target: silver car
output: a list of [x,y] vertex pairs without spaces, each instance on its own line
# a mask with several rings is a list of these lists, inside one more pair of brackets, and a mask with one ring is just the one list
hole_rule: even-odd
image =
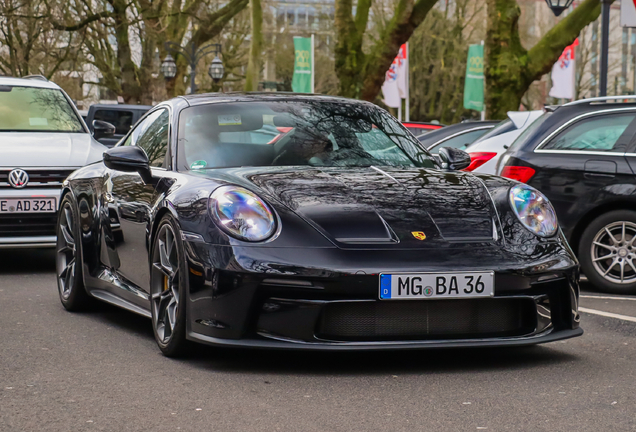
[[38,76],[23,78],[0,77],[0,248],[31,247],[54,247],[56,243],[56,219],[62,183],[69,174],[78,168],[101,159],[106,148],[93,139],[79,113],[70,99],[59,86]]

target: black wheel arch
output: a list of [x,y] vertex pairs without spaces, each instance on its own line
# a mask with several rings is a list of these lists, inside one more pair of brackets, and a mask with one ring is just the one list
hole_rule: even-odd
[[626,200],[619,200],[608,203],[603,203],[590,210],[579,219],[569,236],[568,241],[574,251],[578,251],[581,237],[588,225],[597,218],[606,213],[618,210],[625,210],[636,211],[636,207],[634,202]]

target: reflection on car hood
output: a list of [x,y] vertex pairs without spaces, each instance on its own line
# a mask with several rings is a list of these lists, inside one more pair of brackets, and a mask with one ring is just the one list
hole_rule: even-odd
[[103,153],[107,148],[95,141],[89,133],[58,133],[36,132],[0,132],[0,167],[80,167],[96,161],[101,160]]
[[491,199],[484,185],[475,177],[466,173],[420,169],[370,168],[313,168],[263,172],[259,173],[246,169],[241,176],[295,212],[341,247],[359,247],[365,244],[381,244],[403,248],[424,248],[455,243],[493,242],[496,213]]

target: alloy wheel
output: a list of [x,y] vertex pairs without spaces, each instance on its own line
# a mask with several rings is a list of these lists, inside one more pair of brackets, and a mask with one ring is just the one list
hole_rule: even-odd
[[66,300],[71,294],[74,285],[76,274],[77,251],[76,242],[74,234],[75,222],[70,202],[66,202],[64,205],[60,214],[58,238],[57,239],[57,270],[59,281],[59,287],[61,296]]
[[618,221],[609,224],[602,228],[595,236],[592,241],[591,250],[592,263],[596,271],[605,279],[610,282],[618,284],[630,284],[636,282],[636,224],[628,221]]
[[163,344],[167,344],[175,331],[179,304],[179,259],[174,230],[169,224],[164,224],[159,232],[155,249],[153,253],[151,302],[153,310],[153,321],[157,337]]

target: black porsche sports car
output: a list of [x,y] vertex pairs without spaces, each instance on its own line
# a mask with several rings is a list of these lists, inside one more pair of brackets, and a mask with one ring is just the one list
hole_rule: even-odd
[[458,149],[441,149],[438,162],[392,115],[370,103],[333,97],[269,94],[220,94],[179,97],[155,106],[118,145],[104,153],[103,161],[77,170],[65,181],[59,215],[57,264],[59,295],[65,308],[76,311],[95,298],[151,318],[158,345],[165,355],[179,355],[194,341],[217,345],[306,349],[382,349],[475,346],[509,346],[547,342],[581,335],[578,310],[578,264],[558,227],[553,208],[541,192],[505,178],[461,172],[471,159]]

